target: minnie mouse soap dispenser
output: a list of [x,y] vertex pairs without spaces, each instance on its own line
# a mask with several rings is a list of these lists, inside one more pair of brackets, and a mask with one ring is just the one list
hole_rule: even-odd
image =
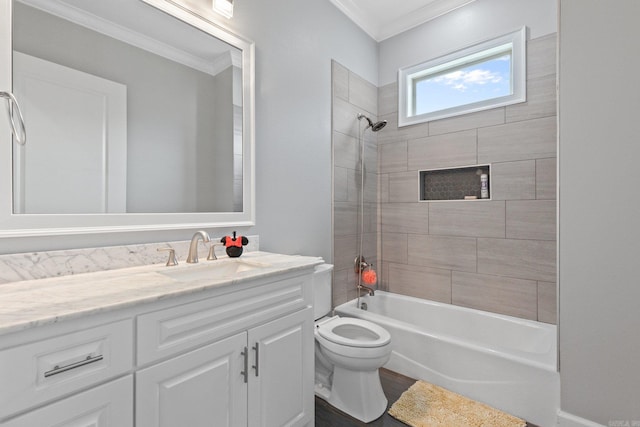
[[235,230],[233,233],[233,237],[229,236],[226,236],[221,239],[221,243],[223,243],[225,247],[227,255],[230,257],[239,257],[243,252],[243,246],[247,245],[249,242],[247,238],[243,236],[236,236]]

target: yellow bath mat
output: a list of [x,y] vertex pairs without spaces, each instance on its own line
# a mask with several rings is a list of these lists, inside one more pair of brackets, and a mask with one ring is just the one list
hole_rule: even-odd
[[523,427],[527,426],[525,421],[484,404],[470,399],[424,381],[416,381],[392,406],[388,412],[393,417],[413,427]]

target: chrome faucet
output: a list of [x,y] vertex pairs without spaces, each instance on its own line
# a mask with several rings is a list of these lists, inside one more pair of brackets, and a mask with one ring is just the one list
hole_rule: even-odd
[[192,238],[190,243],[188,255],[186,261],[188,263],[198,263],[198,242],[201,238],[204,244],[210,242],[210,237],[206,231],[200,230],[195,233]]

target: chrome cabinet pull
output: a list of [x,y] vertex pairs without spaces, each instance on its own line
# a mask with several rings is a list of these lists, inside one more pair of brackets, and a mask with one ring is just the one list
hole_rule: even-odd
[[[20,145],[25,145],[26,141],[26,130],[23,116],[16,98],[12,93],[8,92],[0,92],[0,98],[6,99],[8,104],[7,108],[8,114],[12,129],[12,131],[16,139],[16,142]],[[19,134],[17,127],[15,114],[16,110],[18,117],[17,117],[21,132]]]
[[245,346],[243,352],[242,350],[241,354],[244,358],[244,370],[240,372],[242,373],[241,374],[244,378],[244,383],[248,383],[248,350],[246,346]]
[[66,365],[62,366],[55,365],[52,370],[44,372],[44,378],[49,377],[55,375],[77,368],[93,363],[103,360],[104,357],[102,355],[94,356],[89,355],[83,360]]
[[252,365],[252,368],[255,369],[255,375],[256,377],[259,376],[259,343],[256,342],[255,346],[251,348],[254,350],[255,350],[255,365]]

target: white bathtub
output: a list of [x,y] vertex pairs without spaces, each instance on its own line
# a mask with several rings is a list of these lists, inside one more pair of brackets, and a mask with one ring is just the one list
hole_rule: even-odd
[[336,307],[336,314],[366,319],[385,327],[391,334],[393,352],[386,368],[413,378],[425,380],[513,414],[541,427],[555,426],[559,404],[559,376],[556,370],[557,345],[556,327],[552,325],[380,291],[376,291],[375,296],[365,296],[359,300],[367,304],[367,311],[356,309],[356,299]]

